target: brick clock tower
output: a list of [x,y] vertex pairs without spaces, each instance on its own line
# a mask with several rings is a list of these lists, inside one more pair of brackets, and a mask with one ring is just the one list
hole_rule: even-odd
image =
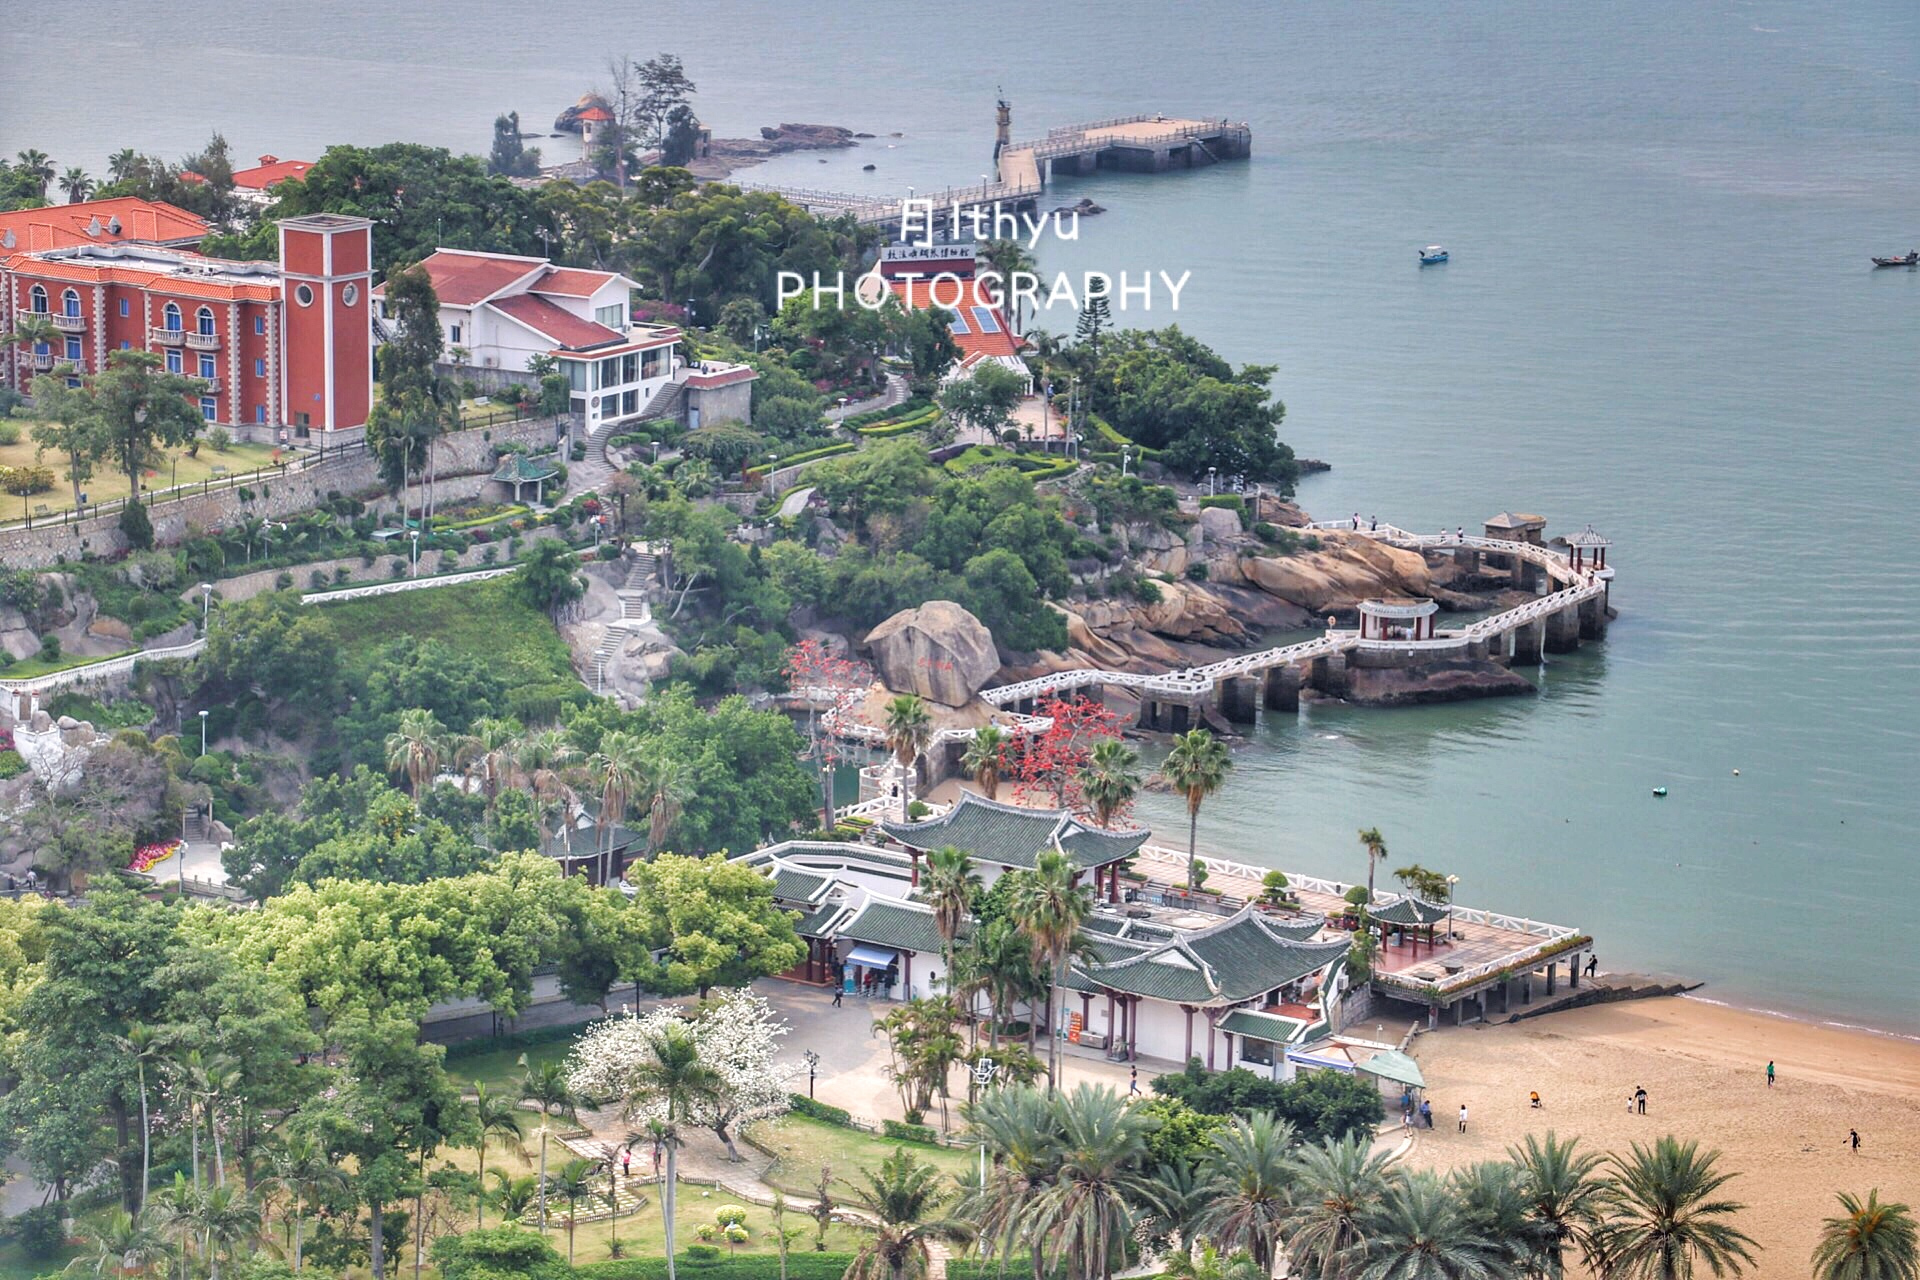
[[297,437],[364,430],[372,406],[373,350],[370,304],[372,223],[364,218],[320,213],[279,222],[284,331],[279,344],[286,419]]

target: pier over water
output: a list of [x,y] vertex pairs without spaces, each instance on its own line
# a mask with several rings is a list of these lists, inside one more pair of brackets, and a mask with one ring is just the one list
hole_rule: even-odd
[[[913,199],[930,203],[938,221],[972,209],[1029,209],[1035,206],[1050,177],[1092,174],[1099,170],[1150,173],[1205,167],[1226,160],[1247,158],[1251,152],[1251,128],[1246,122],[1141,114],[1060,127],[1029,141],[1000,141],[996,148],[996,180],[912,194]],[[805,188],[768,185],[751,188],[770,191],[822,217],[850,216],[861,225],[886,225],[900,220],[903,197],[877,197]]]

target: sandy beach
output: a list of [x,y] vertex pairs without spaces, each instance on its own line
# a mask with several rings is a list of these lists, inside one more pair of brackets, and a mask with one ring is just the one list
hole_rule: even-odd
[[[1671,1133],[1721,1150],[1725,1169],[1738,1172],[1727,1193],[1747,1206],[1739,1225],[1763,1246],[1757,1276],[1803,1277],[1820,1222],[1836,1210],[1835,1191],[1881,1189],[1884,1198],[1920,1203],[1920,1042],[1815,1025],[1684,998],[1666,998],[1573,1010],[1508,1025],[1448,1029],[1418,1037],[1412,1049],[1428,1082],[1437,1128],[1419,1134],[1411,1162],[1441,1169],[1500,1156],[1526,1133],[1553,1130],[1609,1152]],[[1648,1114],[1631,1114],[1626,1101],[1637,1086],[1648,1090]],[[1457,1112],[1463,1101],[1469,1108],[1468,1134],[1457,1134]],[[1848,1128],[1858,1128],[1864,1144],[1857,1156],[1848,1149]],[[1770,1058],[1777,1063],[1777,1084],[1768,1089],[1764,1069]],[[1542,1093],[1543,1110],[1529,1109],[1529,1090]]]

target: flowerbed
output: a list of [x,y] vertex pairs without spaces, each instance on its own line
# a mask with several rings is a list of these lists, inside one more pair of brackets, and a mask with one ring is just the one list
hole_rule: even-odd
[[175,840],[148,844],[137,847],[128,869],[137,873],[147,872],[155,865],[174,855],[181,848],[181,841]]

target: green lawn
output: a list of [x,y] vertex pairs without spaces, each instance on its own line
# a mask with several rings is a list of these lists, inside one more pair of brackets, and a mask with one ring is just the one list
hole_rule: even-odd
[[450,1058],[445,1065],[446,1072],[464,1092],[470,1092],[474,1081],[484,1082],[492,1093],[507,1094],[518,1089],[525,1072],[518,1062],[524,1053],[530,1066],[538,1067],[547,1061],[563,1061],[573,1045],[568,1041],[557,1041],[523,1048],[511,1048],[473,1055]]
[[891,1141],[861,1130],[835,1126],[803,1116],[789,1114],[753,1127],[750,1133],[756,1143],[777,1155],[764,1180],[789,1194],[812,1196],[823,1165],[832,1167],[835,1180],[857,1178],[860,1170],[875,1167],[898,1147],[905,1146],[917,1158],[955,1177],[977,1158],[976,1151],[966,1148],[943,1148]]
[[36,1277],[61,1271],[69,1260],[80,1255],[81,1249],[71,1247],[64,1249],[52,1260],[37,1260],[28,1258],[17,1243],[9,1241],[0,1245],[0,1280],[32,1280]]
[[[709,1186],[681,1182],[676,1207],[677,1244],[683,1251],[688,1244],[698,1243],[697,1229],[714,1222],[714,1211],[721,1205],[737,1204],[747,1210],[746,1225],[753,1239],[734,1248],[739,1255],[777,1253],[776,1243],[766,1236],[774,1227],[770,1208],[743,1202]],[[664,1230],[657,1186],[647,1188],[648,1202],[639,1212],[621,1218],[616,1226],[626,1256],[664,1256]],[[610,1258],[610,1243],[616,1225],[611,1219],[584,1223],[575,1230],[575,1263],[586,1263]],[[827,1251],[849,1253],[859,1250],[863,1233],[843,1224],[832,1224],[826,1238]],[[814,1220],[797,1210],[789,1210],[784,1223],[787,1230],[805,1229],[803,1234],[788,1246],[793,1253],[813,1250]],[[565,1228],[557,1221],[550,1221],[549,1237],[564,1258],[567,1249]],[[563,1202],[558,1211],[563,1216],[566,1208]]]
[[[224,468],[222,474],[241,474],[271,464],[275,449],[268,445],[233,443],[219,453],[203,442],[194,456],[188,456],[184,448],[163,449],[161,463],[143,477],[143,489],[166,488],[176,485],[197,484],[214,475],[214,467]],[[44,504],[52,514],[72,507],[72,491],[64,456],[50,451],[37,461],[30,430],[23,430],[17,444],[0,446],[0,465],[16,467],[45,466],[54,473],[55,483],[52,489],[23,499],[7,494],[0,508],[0,519],[22,518]],[[102,503],[125,497],[129,489],[126,477],[108,467],[101,467],[82,487],[91,503]]]
[[465,585],[419,590],[322,606],[339,637],[341,661],[351,675],[363,675],[381,646],[397,637],[431,638],[478,658],[512,687],[577,684],[566,645],[549,619],[522,599],[511,576]]

